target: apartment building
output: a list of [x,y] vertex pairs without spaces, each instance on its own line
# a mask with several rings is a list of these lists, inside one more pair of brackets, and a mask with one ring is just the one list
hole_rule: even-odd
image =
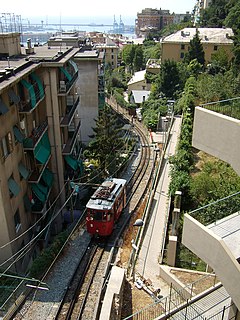
[[110,37],[106,36],[105,37],[104,42],[99,42],[94,44],[96,45],[94,46],[99,52],[104,53],[104,61],[105,65],[110,65],[112,69],[114,69],[118,67],[118,61],[119,47]]
[[[66,198],[68,190],[67,179],[77,179],[82,175],[83,165],[80,157],[82,144],[81,133],[80,100],[84,92],[80,85],[81,73],[75,60],[75,56],[80,50],[62,43],[60,51],[60,46],[32,46],[30,38],[26,48],[20,47],[20,33],[5,33],[0,35],[0,152],[1,156],[0,173],[0,245],[5,246],[0,249],[0,262],[3,269],[9,265],[13,271],[24,272],[31,261],[47,243],[50,236],[56,234],[61,230]],[[91,104],[95,116],[98,111],[98,75],[97,63],[94,63],[95,69],[91,68],[97,78],[92,78],[91,86],[95,92],[96,98]],[[22,257],[17,258],[20,251],[27,244],[31,245]]]
[[230,59],[233,57],[232,51],[233,45],[233,40],[230,38],[233,34],[232,29],[228,28],[185,28],[181,30],[162,39],[161,38],[162,61],[168,60],[172,60],[178,62],[183,61],[184,58],[189,49],[190,42],[196,34],[198,30],[199,34],[205,55],[205,64],[209,63],[212,59],[212,55],[222,48],[225,51]]
[[[78,116],[81,120],[80,133],[82,143],[87,144],[90,142],[90,137],[93,133],[92,127],[95,127],[95,120],[97,118],[99,110],[101,110],[105,102],[104,83],[104,67],[106,59],[115,68],[117,57],[117,52],[114,52],[114,58],[110,57],[108,53],[111,50],[105,45],[106,35],[96,32],[90,32],[84,36],[76,31],[77,32],[63,32],[51,37],[48,41],[48,48],[55,47],[62,48],[62,46],[79,48],[79,52],[74,55],[74,61],[77,65],[79,72],[79,76],[76,81],[77,94],[79,95],[79,101]],[[99,45],[99,49],[96,49],[96,44],[102,42],[104,38],[103,46]],[[111,59],[115,62],[113,64]]]
[[148,8],[144,8],[141,13],[137,13],[137,18],[135,21],[135,32],[138,38],[139,37],[143,37],[147,35],[148,33],[153,32],[159,31],[163,28],[169,24],[172,24],[174,20],[174,15],[170,14],[169,10],[156,9]]
[[178,23],[185,20],[189,20],[191,19],[191,15],[188,11],[184,14],[180,14],[172,13],[171,15],[169,10],[156,9],[148,8],[144,8],[141,13],[137,13],[137,18],[135,21],[135,32],[138,37],[145,37],[150,33],[159,31],[169,24]]

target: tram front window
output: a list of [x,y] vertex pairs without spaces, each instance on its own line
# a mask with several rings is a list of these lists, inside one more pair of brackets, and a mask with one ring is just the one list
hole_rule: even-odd
[[100,221],[102,220],[102,212],[100,211],[96,211],[94,217],[95,220]]

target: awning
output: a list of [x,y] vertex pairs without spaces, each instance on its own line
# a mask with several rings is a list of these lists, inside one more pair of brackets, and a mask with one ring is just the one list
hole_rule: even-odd
[[[43,192],[42,193],[42,188],[40,187],[39,189],[39,185],[41,184],[32,184],[31,187],[33,192],[38,199],[43,203],[45,203],[47,197],[46,196],[47,194]],[[41,186],[43,187],[42,184]],[[44,189],[43,190],[44,192]]]
[[16,94],[14,90],[12,89],[11,88],[8,92],[9,97],[11,101],[12,102],[16,104],[18,104],[20,101],[20,97],[17,95]]
[[24,166],[22,162],[20,162],[18,166],[19,171],[22,177],[23,177],[26,181],[29,176],[29,172],[25,166]]
[[37,100],[36,102],[36,97],[34,89],[32,84],[31,84],[25,80],[23,80],[25,79],[21,80],[21,84],[28,90],[31,102],[31,106],[34,107],[36,106]]
[[77,170],[78,166],[78,161],[70,156],[68,155],[67,154],[64,158],[69,166],[74,170]]
[[60,67],[61,72],[65,75],[69,82],[70,80],[71,82],[72,77],[66,69],[62,67]]
[[69,60],[69,62],[73,67],[75,72],[78,72],[78,68],[76,63],[72,60]]
[[24,205],[27,212],[31,211],[32,204],[27,194],[25,194],[23,198],[24,202]]
[[51,188],[53,183],[53,173],[47,168],[46,168],[43,173],[42,176],[42,178],[44,182],[48,187],[49,188]]
[[34,150],[34,155],[37,160],[41,163],[44,164],[46,163],[51,153],[50,143],[49,140],[47,132],[43,135],[43,136],[41,140],[37,145]]
[[9,110],[8,108],[2,100],[0,97],[0,112],[2,115],[7,113]]
[[34,155],[35,157],[40,163],[45,164],[47,161],[50,155],[50,151],[44,147],[44,146],[39,143],[36,147],[34,151]]
[[14,125],[13,129],[14,135],[17,141],[21,143],[23,142],[24,138],[23,134],[21,132],[16,125],[15,127]]
[[8,181],[8,186],[11,193],[15,196],[17,196],[19,194],[20,190],[20,188],[16,182],[13,178],[9,178]]
[[41,100],[44,96],[45,95],[43,85],[39,77],[34,73],[31,74],[32,80],[33,78],[36,82],[38,86],[40,94],[40,95]]

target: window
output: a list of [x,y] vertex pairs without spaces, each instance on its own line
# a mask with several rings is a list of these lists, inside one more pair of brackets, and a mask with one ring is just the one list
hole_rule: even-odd
[[181,50],[184,50],[185,49],[185,45],[183,44],[181,44]]
[[184,58],[184,54],[185,53],[181,52],[180,57],[182,60]]
[[0,140],[0,151],[1,161],[4,162],[4,161],[7,157],[13,150],[13,143],[12,136],[11,132],[8,132],[7,135]]
[[11,176],[8,180],[8,186],[9,190],[10,198],[13,198],[15,195],[15,197],[19,194],[20,190],[20,188],[18,184],[16,182],[12,174]]
[[15,229],[16,233],[18,232],[21,227],[21,223],[20,218],[19,210],[18,208],[14,216]]
[[218,47],[216,44],[214,47],[214,51],[217,51]]
[[111,50],[112,54],[114,51],[112,48]]
[[11,106],[15,104],[17,105],[20,101],[20,99],[18,95],[17,95],[13,89],[10,89],[8,93],[9,101],[9,105]]
[[112,60],[114,60],[114,55],[111,56]]

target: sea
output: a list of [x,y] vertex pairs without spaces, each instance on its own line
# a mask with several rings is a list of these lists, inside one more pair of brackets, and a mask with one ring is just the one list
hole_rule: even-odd
[[22,19],[20,28],[22,32],[21,39],[22,44],[26,44],[28,38],[31,38],[32,42],[42,44],[46,43],[49,38],[50,37],[60,32],[77,31],[80,33],[95,31],[106,33],[117,33],[117,32],[121,22],[124,24],[124,30],[120,30],[122,34],[130,39],[135,38],[134,27],[135,17],[119,17],[118,19],[114,17],[105,16],[101,17],[68,17],[60,16],[58,17],[47,17],[46,16],[44,20],[43,17],[25,18]]

